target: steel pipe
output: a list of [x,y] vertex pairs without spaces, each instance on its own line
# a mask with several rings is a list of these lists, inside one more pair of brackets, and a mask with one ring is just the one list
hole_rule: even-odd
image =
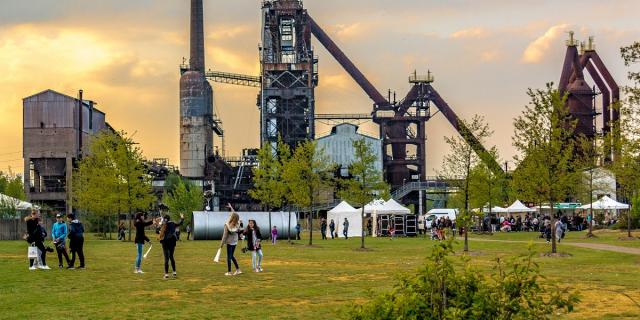
[[[249,219],[255,220],[261,231],[262,239],[268,239],[270,235],[272,226],[276,226],[278,233],[278,237],[285,238],[289,235],[294,238],[296,233],[295,229],[298,219],[297,213],[293,212],[289,213],[285,212],[237,212],[246,229]],[[204,212],[193,212],[192,219],[194,240],[221,240],[224,229],[224,225],[228,220],[230,213],[229,211],[221,212]]]

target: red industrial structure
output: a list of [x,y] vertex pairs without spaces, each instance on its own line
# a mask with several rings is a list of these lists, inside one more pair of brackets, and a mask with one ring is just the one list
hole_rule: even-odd
[[[592,36],[587,43],[582,43],[580,53],[578,49],[578,41],[574,39],[574,33],[570,31],[570,37],[567,41],[567,49],[558,89],[562,95],[567,94],[567,103],[570,113],[577,121],[576,133],[590,139],[595,139],[597,134],[596,119],[600,113],[596,110],[594,98],[597,94],[595,90],[586,83],[583,70],[586,69],[602,95],[602,133],[605,138],[610,138],[611,127],[618,122],[620,115],[617,104],[620,98],[620,89],[596,51]],[[619,133],[615,130],[611,141],[605,141],[605,146],[604,162],[614,161],[619,151],[610,148],[618,145]]]

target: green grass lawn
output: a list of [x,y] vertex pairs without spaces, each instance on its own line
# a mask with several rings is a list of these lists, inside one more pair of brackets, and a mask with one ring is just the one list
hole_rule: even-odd
[[[426,258],[434,242],[421,238],[398,239],[391,241],[387,238],[366,238],[371,251],[357,251],[360,239],[314,241],[314,247],[306,247],[307,240],[291,245],[281,240],[277,245],[265,244],[264,273],[250,273],[250,255],[237,253],[244,275],[225,278],[226,262],[215,264],[212,260],[219,241],[181,241],[176,250],[178,280],[163,280],[163,262],[159,243],[155,243],[150,255],[143,263],[144,275],[132,274],[136,248],[132,243],[103,240],[88,240],[85,245],[87,270],[28,271],[26,257],[26,243],[22,241],[0,241],[0,300],[2,307],[0,318],[5,319],[138,319],[143,318],[166,319],[186,318],[199,319],[329,319],[342,318],[347,307],[367,300],[367,291],[389,290],[394,280],[394,275],[400,272],[413,272]],[[576,289],[583,297],[575,313],[559,318],[580,319],[637,319],[640,315],[640,308],[634,301],[640,301],[640,256],[561,246],[560,250],[573,256],[566,258],[536,257],[547,280]],[[495,257],[506,257],[526,253],[527,244],[471,241],[470,246],[475,253],[471,258],[479,272],[492,273]],[[526,240],[526,234],[495,235],[491,238]],[[548,251],[548,245],[535,243],[533,248],[539,252]],[[48,265],[57,267],[57,257],[47,255]],[[455,248],[462,248],[459,241]]]

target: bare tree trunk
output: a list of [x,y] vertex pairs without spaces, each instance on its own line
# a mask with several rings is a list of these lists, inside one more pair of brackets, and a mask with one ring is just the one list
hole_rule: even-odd
[[365,247],[365,227],[364,229],[365,223],[365,214],[364,209],[365,205],[363,203],[361,210],[361,223],[362,229],[361,227],[362,232],[361,245],[361,249],[364,249]]

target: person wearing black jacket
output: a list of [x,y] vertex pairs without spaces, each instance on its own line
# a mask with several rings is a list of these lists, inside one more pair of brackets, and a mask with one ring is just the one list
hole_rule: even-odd
[[173,277],[176,278],[177,276],[175,262],[174,257],[174,253],[176,245],[177,238],[176,233],[177,229],[181,226],[184,221],[184,216],[182,213],[180,216],[181,220],[177,223],[171,221],[170,215],[165,215],[160,224],[160,228],[156,232],[160,234],[158,238],[162,245],[163,252],[164,258],[164,271],[165,269],[164,279],[169,279],[168,270],[170,260],[173,273]]
[[247,239],[247,247],[250,252],[251,250],[252,260],[252,266],[255,272],[262,272],[261,262],[263,257],[261,246],[261,242],[262,236],[260,230],[255,220],[249,218],[247,229],[243,232]]
[[46,250],[44,245],[44,241],[47,235],[45,229],[40,224],[40,212],[33,210],[30,215],[25,218],[27,226],[27,242],[34,245],[38,248],[40,253],[40,258],[38,262],[36,259],[30,259],[30,270],[34,270],[38,268],[46,270],[50,269],[46,263]]
[[80,262],[79,269],[85,269],[85,262],[83,250],[84,238],[84,229],[83,225],[80,221],[76,219],[75,214],[71,213],[67,215],[67,219],[69,223],[69,234],[68,236],[70,241],[69,246],[72,256],[70,262],[70,267],[74,267],[75,262],[77,253]]
[[135,269],[134,273],[144,274],[141,267],[143,247],[145,242],[150,242],[149,238],[145,234],[145,228],[155,223],[153,220],[146,221],[144,212],[137,212],[135,216],[134,225],[136,229],[136,235],[134,241],[136,245],[137,249],[137,255],[135,263]]

